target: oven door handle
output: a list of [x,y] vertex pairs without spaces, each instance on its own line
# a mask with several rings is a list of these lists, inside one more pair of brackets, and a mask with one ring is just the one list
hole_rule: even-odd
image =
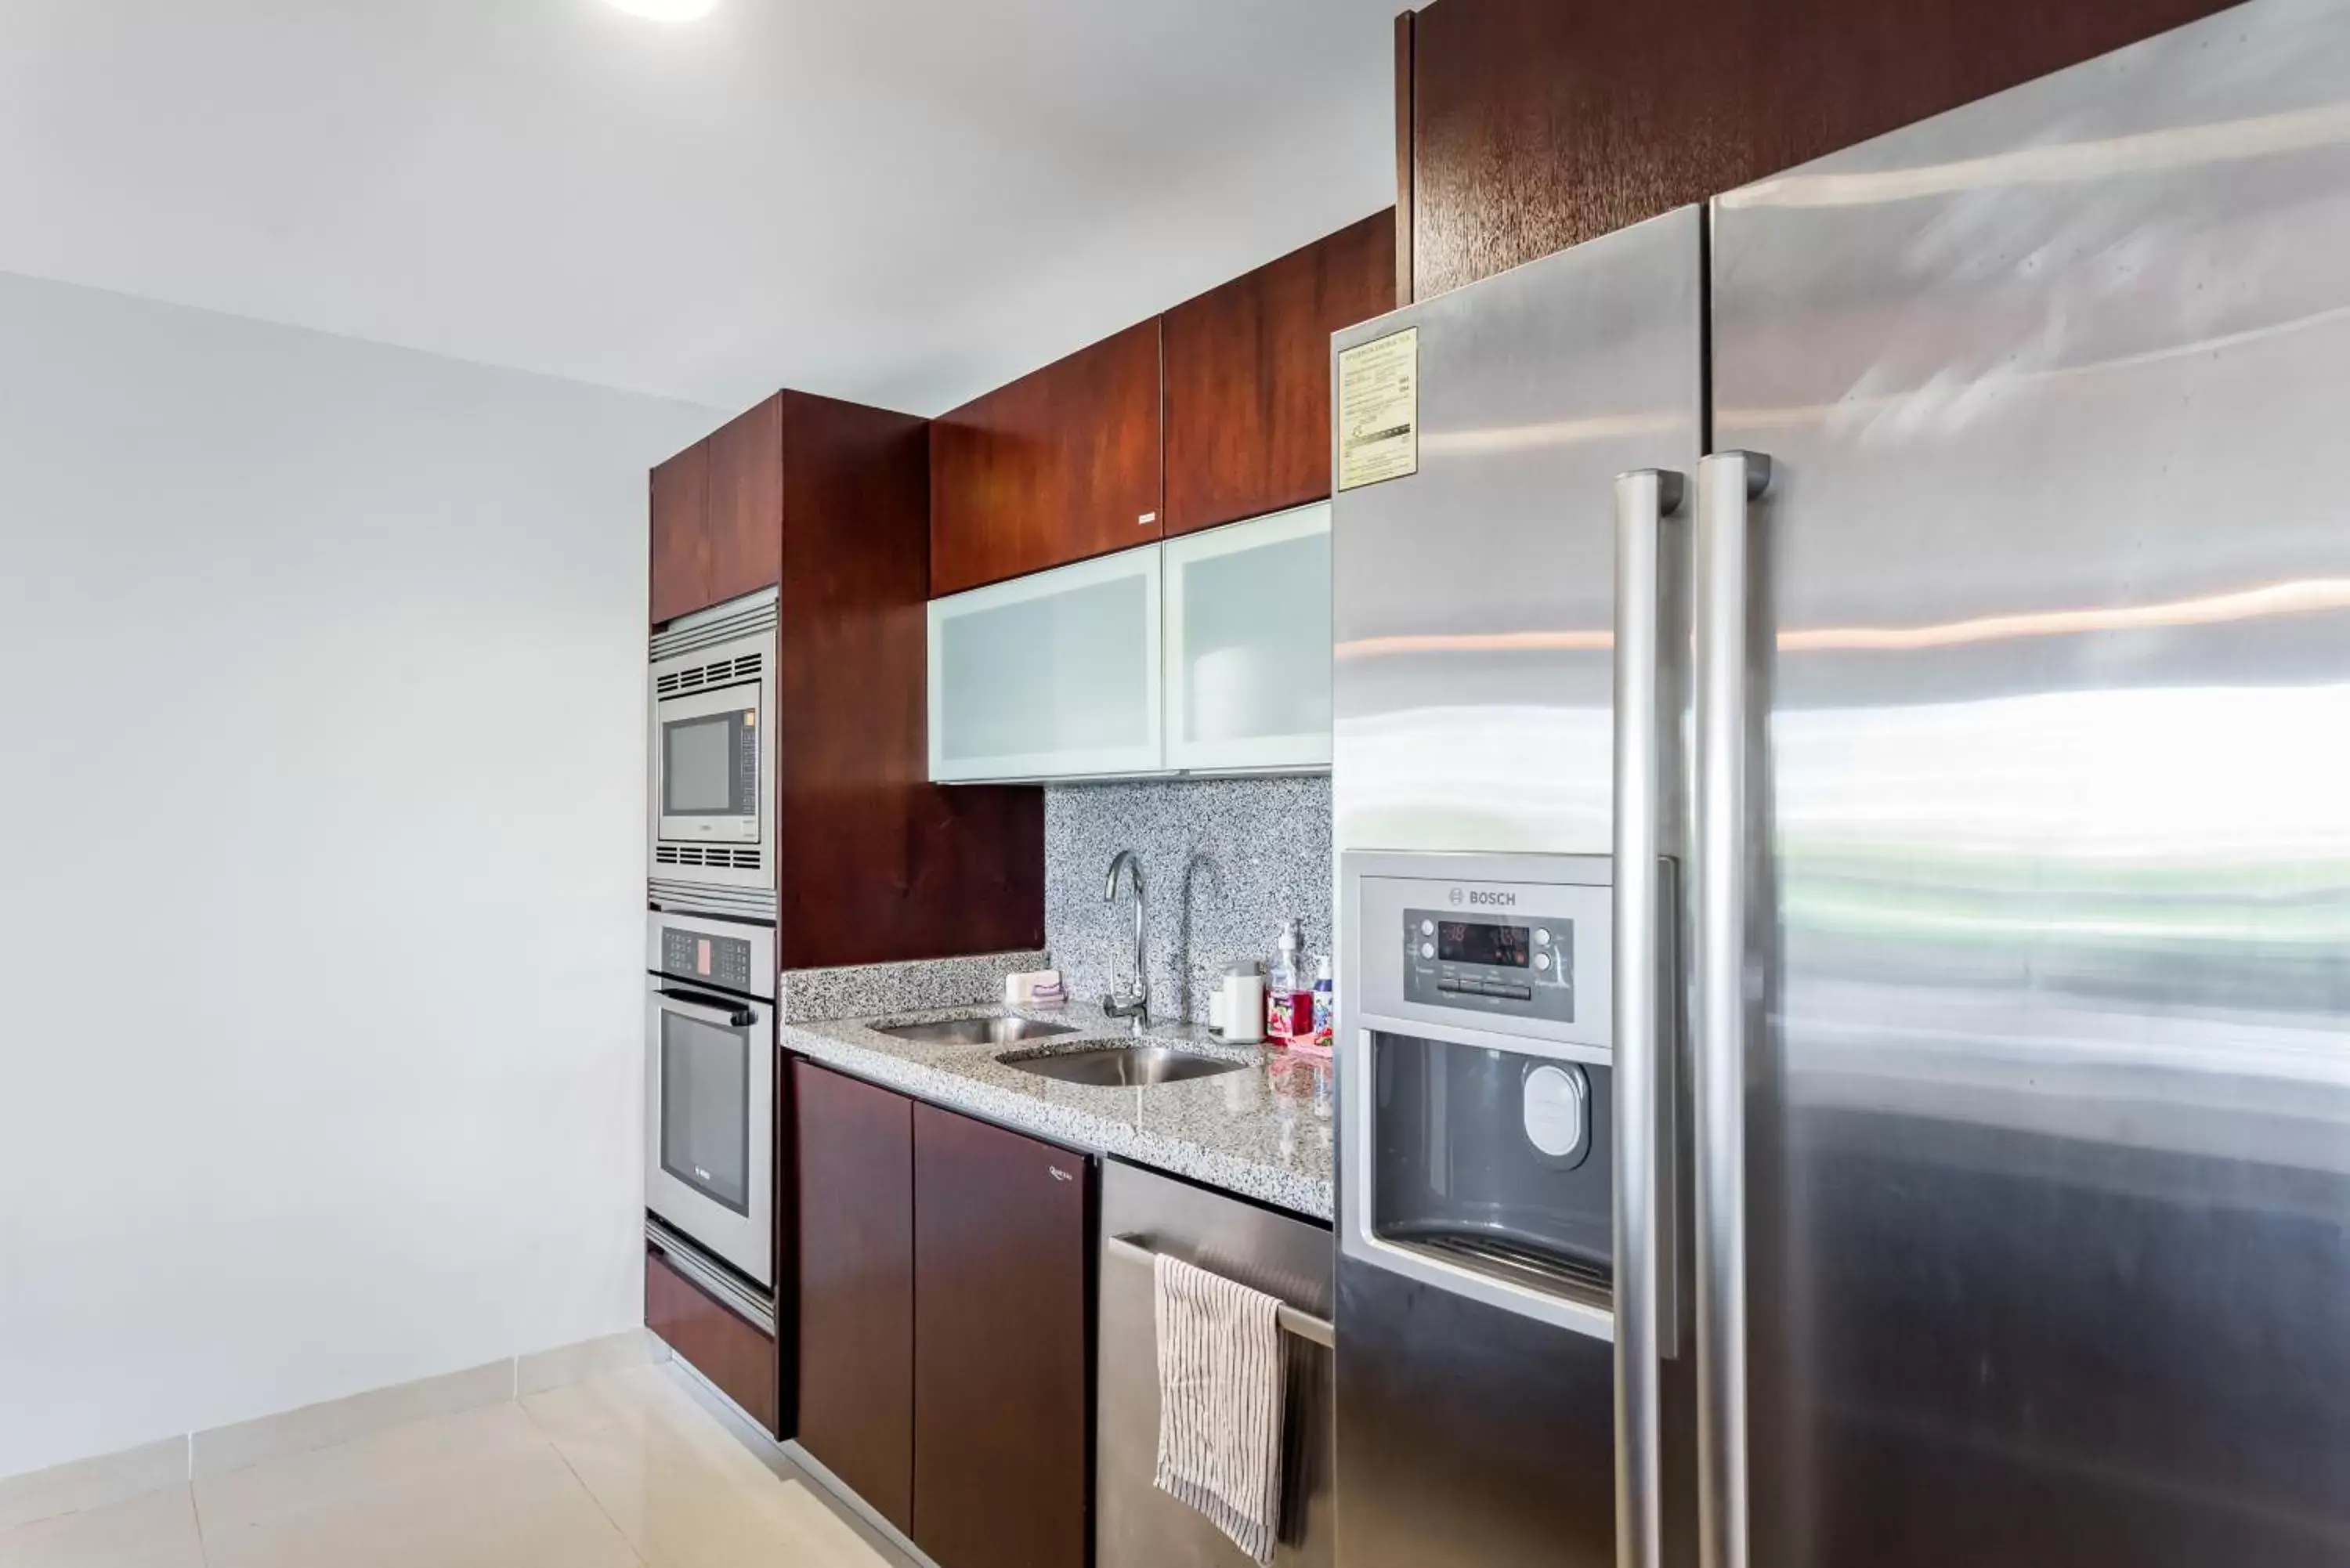
[[733,1028],[750,1028],[757,1023],[758,1016],[752,1008],[700,993],[660,986],[657,994],[684,1009],[716,1016]]

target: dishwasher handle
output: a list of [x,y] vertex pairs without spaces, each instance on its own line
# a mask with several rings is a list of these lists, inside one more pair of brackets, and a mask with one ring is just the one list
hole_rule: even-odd
[[[1326,1348],[1335,1348],[1335,1328],[1331,1320],[1306,1313],[1283,1303],[1278,1309],[1276,1322],[1282,1330],[1296,1337]],[[1111,1255],[1130,1261],[1152,1263],[1161,1253],[1130,1238],[1113,1236],[1105,1240],[1105,1249]]]

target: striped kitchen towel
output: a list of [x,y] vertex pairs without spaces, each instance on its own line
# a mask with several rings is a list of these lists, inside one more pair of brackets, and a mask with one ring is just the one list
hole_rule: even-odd
[[1272,1563],[1280,1521],[1284,1361],[1274,1297],[1161,1253],[1154,1263],[1159,1410],[1156,1485],[1207,1517],[1258,1563]]

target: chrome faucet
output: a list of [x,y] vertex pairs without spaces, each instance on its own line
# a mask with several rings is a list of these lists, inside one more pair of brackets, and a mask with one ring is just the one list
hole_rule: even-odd
[[1130,872],[1135,897],[1134,974],[1131,989],[1122,993],[1115,992],[1103,1002],[1104,1012],[1110,1017],[1132,1019],[1134,1033],[1140,1035],[1149,1024],[1149,994],[1147,964],[1147,894],[1142,863],[1131,849],[1120,851],[1110,863],[1105,891],[1105,903],[1116,903],[1121,869]]

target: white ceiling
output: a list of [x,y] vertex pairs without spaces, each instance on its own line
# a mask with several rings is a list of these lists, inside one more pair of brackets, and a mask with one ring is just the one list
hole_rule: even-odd
[[626,16],[599,0],[0,0],[0,268],[733,409],[783,384],[931,414],[1387,204],[1393,200],[1391,15],[1405,0],[724,0],[710,20],[677,27]]

